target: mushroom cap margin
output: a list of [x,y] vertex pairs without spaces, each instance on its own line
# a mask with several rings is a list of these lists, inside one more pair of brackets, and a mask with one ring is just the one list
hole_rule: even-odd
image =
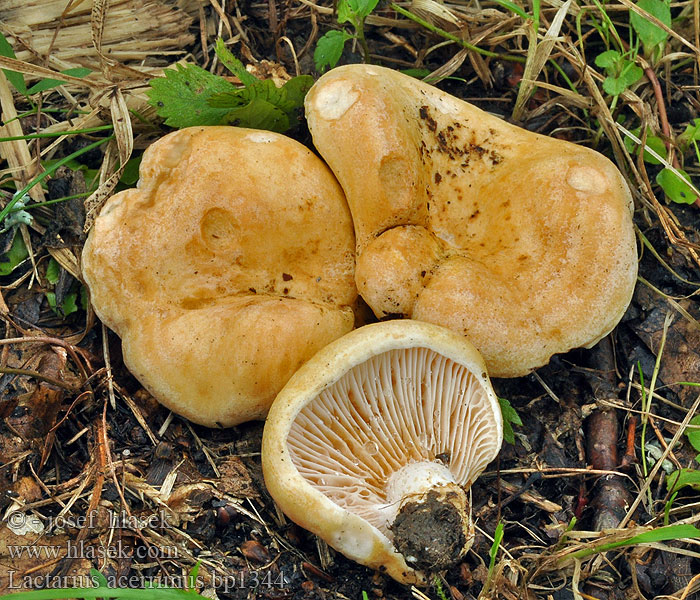
[[491,387],[484,361],[474,346],[462,336],[440,326],[412,320],[395,320],[371,324],[352,331],[322,349],[295,373],[273,402],[265,424],[262,446],[262,465],[266,487],[277,504],[294,522],[322,538],[331,546],[349,558],[361,564],[384,572],[403,584],[425,584],[424,574],[411,568],[385,535],[358,515],[353,514],[336,504],[306,481],[294,465],[287,444],[287,439],[294,420],[307,403],[314,400],[322,390],[334,383],[348,370],[374,356],[390,350],[420,346],[428,348],[467,368],[478,380],[490,400],[498,438],[491,461],[498,455],[502,440],[502,419],[499,402]]

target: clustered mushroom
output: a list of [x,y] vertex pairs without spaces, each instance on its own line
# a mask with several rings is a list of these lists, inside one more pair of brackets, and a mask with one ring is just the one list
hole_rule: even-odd
[[323,346],[352,329],[354,322],[354,239],[351,221],[342,190],[323,162],[298,142],[279,134],[229,127],[195,127],[171,133],[150,146],[143,155],[138,188],[117,193],[106,203],[89,236],[82,255],[83,272],[97,316],[122,338],[124,361],[128,368],[161,403],[192,421],[209,426],[229,426],[265,416],[275,396],[297,368]]
[[519,377],[547,363],[553,354],[595,344],[618,324],[631,299],[638,269],[630,193],[620,173],[608,159],[593,150],[520,129],[434,87],[390,69],[366,65],[348,65],[334,69],[319,79],[305,98],[306,114],[315,145],[342,185],[352,212],[357,242],[356,280],[359,292],[378,317],[407,317],[443,325],[466,336],[483,354],[492,377]]
[[[279,134],[227,127],[194,127],[167,135],[144,152],[139,186],[110,198],[96,222],[83,252],[83,270],[97,315],[122,338],[125,365],[165,406],[197,423],[225,427],[268,415],[263,438],[263,470],[268,491],[286,514],[349,557],[406,583],[424,583],[428,572],[446,568],[462,558],[475,535],[467,489],[499,451],[503,429],[499,405],[487,376],[520,376],[546,363],[553,354],[596,343],[616,325],[629,303],[636,277],[636,254],[629,189],[612,163],[595,151],[521,130],[418,80],[378,66],[347,65],[323,75],[306,96],[306,113],[314,143],[328,166],[300,144]],[[354,329],[353,306],[358,290],[378,318],[406,317]]]
[[414,569],[441,570],[457,562],[470,546],[474,535],[470,506],[465,491],[499,452],[502,436],[501,412],[480,354],[463,336],[432,324],[409,320],[395,320],[363,326],[326,346],[296,372],[275,400],[265,425],[262,448],[263,469],[267,490],[286,514],[353,560],[383,571],[403,583],[423,583],[424,574]]

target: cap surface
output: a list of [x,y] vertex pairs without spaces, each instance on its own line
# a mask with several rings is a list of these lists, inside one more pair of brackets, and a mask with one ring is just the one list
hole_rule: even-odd
[[262,450],[264,479],[271,496],[291,519],[323,538],[328,544],[355,561],[384,572],[404,583],[423,582],[423,575],[411,568],[393,544],[392,522],[407,491],[421,495],[440,482],[469,487],[501,448],[502,422],[499,405],[477,350],[461,336],[436,325],[408,320],[394,320],[361,327],[330,344],[308,361],[291,379],[276,398],[265,425]]
[[492,376],[507,377],[523,375],[547,362],[553,354],[596,343],[616,326],[631,300],[637,269],[631,195],[622,177],[610,160],[587,148],[535,134],[509,124],[412,77],[378,66],[348,65],[334,69],[321,77],[306,97],[306,113],[314,143],[345,189],[356,229],[358,258],[355,276],[359,291],[378,317],[399,315],[443,325],[468,337],[482,353]]
[[264,417],[274,397],[295,370],[319,348],[353,328],[354,276],[354,235],[349,211],[340,186],[322,161],[302,145],[279,134],[231,127],[196,127],[173,132],[147,148],[141,164],[138,188],[121,192],[107,201],[89,236],[82,257],[83,272],[97,316],[122,338],[126,366],[161,403],[192,421],[211,426],[226,426]]

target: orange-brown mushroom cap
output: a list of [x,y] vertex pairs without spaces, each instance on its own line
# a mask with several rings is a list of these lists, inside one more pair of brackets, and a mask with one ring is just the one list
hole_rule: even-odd
[[631,196],[623,177],[609,160],[590,149],[532,133],[507,123],[418,80],[389,69],[364,65],[349,65],[327,72],[306,95],[306,112],[314,143],[343,186],[352,212],[357,240],[356,282],[360,293],[378,317],[399,315],[443,325],[466,336],[481,352],[492,376],[509,377],[522,375],[546,363],[553,354],[596,343],[618,323],[631,299],[637,270]]
[[355,300],[353,227],[343,192],[330,171],[312,152],[293,140],[274,133],[228,127],[197,127],[171,133],[149,147],[144,154],[138,188],[118,193],[106,203],[89,236],[82,257],[83,272],[97,316],[122,338],[125,365],[163,405],[195,422],[211,426],[229,426],[265,416],[274,397],[298,367],[322,347],[353,328],[352,304]]

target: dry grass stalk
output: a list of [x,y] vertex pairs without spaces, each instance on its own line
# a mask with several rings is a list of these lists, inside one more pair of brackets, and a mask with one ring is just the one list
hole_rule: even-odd
[[[100,56],[93,43],[91,16],[92,2],[81,0],[69,2],[67,8],[65,0],[5,0],[0,7],[1,29],[15,49],[18,60],[52,65],[60,70],[73,66],[83,66],[100,71]],[[163,66],[167,61],[166,57],[183,55],[182,48],[194,42],[194,36],[188,31],[197,10],[196,2],[188,2],[190,13],[162,0],[112,0],[104,16],[101,51],[112,60],[147,71],[156,66]]]

